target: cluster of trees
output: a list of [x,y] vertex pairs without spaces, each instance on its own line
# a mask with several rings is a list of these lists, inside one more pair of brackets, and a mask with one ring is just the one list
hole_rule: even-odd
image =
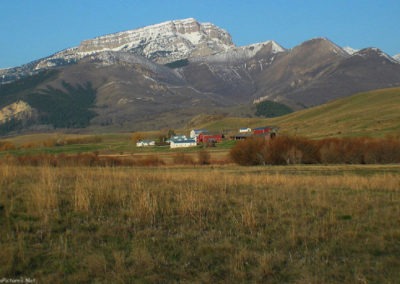
[[[41,124],[51,125],[55,128],[82,128],[88,126],[90,121],[97,114],[92,110],[96,97],[96,91],[90,83],[73,85],[64,81],[62,83],[62,88],[55,88],[48,85],[46,88],[38,90],[39,86],[56,77],[59,72],[53,71],[45,71],[38,74],[21,79],[11,83],[0,86],[0,108],[20,100],[24,101],[37,110],[39,114],[39,118],[37,122]],[[0,135],[13,131],[18,131],[32,124],[34,122],[22,122],[18,120],[10,120],[0,126]]]
[[187,59],[181,59],[183,60],[179,60],[165,64],[165,66],[166,66],[173,69],[178,68],[184,67],[188,65],[189,64],[189,60]]
[[294,111],[293,110],[287,106],[283,104],[272,101],[270,101],[266,100],[261,102],[256,105],[256,113],[254,113],[258,116],[271,117],[269,118],[285,115],[290,113]]
[[[30,93],[39,85],[55,77],[59,73],[54,70],[47,70],[34,75],[25,77],[16,81],[6,84],[0,86],[0,108],[4,107],[17,101],[22,100],[26,101]],[[18,131],[32,124],[33,122],[17,120],[18,119],[12,119],[1,124],[0,125],[0,135],[3,135],[13,131]]]
[[29,122],[26,123],[20,120],[12,119],[9,120],[1,124],[0,125],[0,135],[4,135],[12,131],[17,131],[23,129],[24,127],[29,125]]
[[3,107],[12,103],[19,100],[24,100],[27,94],[32,93],[39,85],[56,77],[59,71],[53,70],[46,70],[34,75],[25,77],[16,81],[6,84],[0,86],[0,107]]
[[156,140],[155,141],[157,146],[158,145],[166,145],[166,141],[177,134],[175,132],[172,128],[167,131],[164,130],[157,133],[156,133],[134,132],[131,137],[131,140],[135,143],[141,140],[150,139]]
[[178,165],[193,165],[197,164],[202,165],[207,165],[211,164],[211,156],[209,152],[203,149],[198,152],[197,153],[197,162],[192,155],[186,154],[182,152],[175,153],[173,157],[173,164]]
[[274,165],[297,164],[377,164],[400,163],[400,137],[372,138],[331,138],[320,140],[312,140],[301,137],[280,136],[270,140],[266,140],[262,138],[252,138],[240,141],[231,149],[230,156],[235,163],[242,165],[262,165],[269,164]]
[[91,108],[93,108],[96,97],[96,91],[92,86],[90,82],[86,82],[83,86],[79,84],[75,86],[66,82],[62,82],[63,89],[57,89],[47,85],[47,88],[35,93],[29,94],[25,99],[31,106],[39,111],[39,123],[51,125],[56,128],[82,128],[88,126],[90,121],[96,114]]

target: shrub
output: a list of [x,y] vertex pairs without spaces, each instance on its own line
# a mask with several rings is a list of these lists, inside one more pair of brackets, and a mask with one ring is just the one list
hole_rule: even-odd
[[57,140],[55,139],[48,139],[42,142],[42,143],[44,147],[53,147],[57,145],[58,145],[57,142]]
[[136,133],[133,133],[131,138],[134,144],[135,143],[139,141],[144,139],[145,135],[143,133],[139,132],[134,132]]
[[334,164],[341,163],[342,161],[343,153],[340,147],[340,140],[336,138],[332,138],[328,139],[325,139],[318,142],[319,148],[320,159],[321,163],[328,164]]
[[37,143],[31,142],[26,142],[19,146],[20,149],[28,149],[37,148],[41,146]]
[[268,164],[279,165],[290,164],[305,163],[309,164],[314,163],[318,163],[320,159],[319,156],[318,147],[316,143],[310,140],[303,138],[285,136],[281,136],[270,140],[265,140],[264,138],[254,137],[239,142],[230,150],[230,156],[233,161],[241,165],[259,165]]
[[173,157],[173,163],[176,164],[186,165],[189,164],[195,164],[193,157],[189,156],[184,153],[178,152],[180,153],[176,153]]
[[254,165],[258,165],[265,164],[266,150],[266,141],[262,138],[257,137],[253,137],[248,139],[240,141],[230,150],[230,156],[234,162],[240,165],[248,165],[246,166]]
[[136,163],[137,165],[144,166],[156,166],[165,165],[165,162],[161,159],[158,157],[154,155],[151,155],[147,157],[143,159],[142,159]]
[[198,163],[201,165],[206,165],[210,164],[210,159],[211,157],[209,152],[205,150],[202,150],[198,152]]
[[0,151],[16,150],[14,149],[16,149],[15,145],[11,142],[7,141],[2,142],[1,140],[0,142]]
[[100,143],[102,140],[102,138],[98,136],[87,136],[89,137],[84,137],[72,138],[66,139],[64,142],[64,144],[68,145],[79,144]]
[[279,165],[286,164],[296,164],[300,163],[309,164],[317,163],[320,161],[318,145],[314,141],[299,137],[280,136],[267,141],[267,147],[266,154],[267,152],[266,161],[269,164]]

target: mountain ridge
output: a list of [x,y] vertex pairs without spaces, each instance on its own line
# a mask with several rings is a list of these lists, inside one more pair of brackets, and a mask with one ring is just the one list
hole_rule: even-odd
[[[276,46],[276,52],[294,49],[299,46],[310,41],[321,39],[331,41],[323,37],[307,40],[290,49],[284,48],[273,40],[241,46],[236,46],[232,41],[231,35],[225,30],[207,22],[201,23],[193,18],[187,18],[179,20],[173,20],[134,29],[102,35],[91,39],[83,40],[78,46],[67,48],[46,57],[32,61],[23,65],[4,69],[0,69],[0,84],[6,83],[25,76],[34,74],[43,69],[54,68],[70,64],[75,64],[86,56],[105,51],[126,51],[141,55],[157,63],[163,64],[185,59],[201,60],[210,56],[222,54],[226,51],[250,49],[271,42]],[[156,48],[149,50],[142,46],[147,46],[155,41],[151,36],[160,37],[165,41],[166,34],[168,34],[167,39],[174,36],[170,34],[178,35],[189,43],[193,45],[199,44],[200,38],[206,34],[205,30],[211,37],[205,42],[201,42],[202,45],[210,45],[210,39],[213,44],[213,48],[195,52],[191,48],[187,46],[180,51],[174,51],[176,54],[167,58],[161,53],[172,53],[171,49],[176,49],[176,45],[169,46],[156,43]],[[110,38],[114,45],[102,48],[98,47],[91,50],[90,46],[100,45]],[[331,42],[336,45],[341,51],[351,55],[360,51],[347,47],[342,48]],[[397,63],[400,55],[396,58],[386,55]],[[222,38],[222,41],[213,41]],[[185,37],[185,33],[190,36]],[[200,30],[203,34],[199,34]],[[178,43],[183,44],[179,40]],[[138,47],[141,43],[142,47]]]
[[[229,34],[224,30],[209,23],[199,23],[193,18],[182,20],[170,21],[142,28],[89,39],[82,44],[15,68],[0,70],[0,95],[0,108],[17,101],[28,99],[35,104],[36,96],[45,90],[47,95],[63,94],[69,100],[73,100],[73,95],[64,87],[79,90],[88,83],[92,84],[89,94],[95,94],[94,102],[87,111],[91,113],[88,127],[107,129],[129,129],[133,130],[178,127],[185,124],[193,117],[201,113],[216,114],[240,113],[245,116],[255,115],[248,111],[254,103],[269,100],[285,104],[295,110],[311,107],[359,92],[375,89],[400,86],[400,63],[377,48],[368,48],[350,53],[327,38],[312,38],[288,50],[272,40],[245,46],[235,46]],[[27,84],[26,88],[15,87],[32,77],[35,84]],[[38,108],[39,121],[45,121],[46,111]],[[56,70],[51,77],[39,76],[47,70]],[[127,37],[138,36],[132,44],[127,44]],[[9,93],[8,84],[18,91]],[[88,125],[84,122],[66,125]],[[94,46],[95,41],[104,43]],[[172,49],[175,53],[170,57]]]

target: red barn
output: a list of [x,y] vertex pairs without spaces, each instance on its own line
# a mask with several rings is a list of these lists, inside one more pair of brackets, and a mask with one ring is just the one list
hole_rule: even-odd
[[223,137],[222,138],[222,134],[214,134],[200,133],[197,138],[197,143],[202,143],[217,142],[221,142]]
[[253,134],[255,135],[266,134],[270,133],[273,129],[273,127],[268,126],[266,127],[262,127],[254,128],[253,130]]

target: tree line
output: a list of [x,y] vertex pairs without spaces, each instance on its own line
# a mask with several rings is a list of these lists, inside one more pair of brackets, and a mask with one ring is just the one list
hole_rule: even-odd
[[328,138],[320,140],[313,140],[302,137],[280,136],[270,140],[256,137],[240,141],[230,150],[230,156],[233,161],[240,165],[264,165],[309,164],[381,164],[400,163],[400,137],[370,138],[363,137],[351,138]]

